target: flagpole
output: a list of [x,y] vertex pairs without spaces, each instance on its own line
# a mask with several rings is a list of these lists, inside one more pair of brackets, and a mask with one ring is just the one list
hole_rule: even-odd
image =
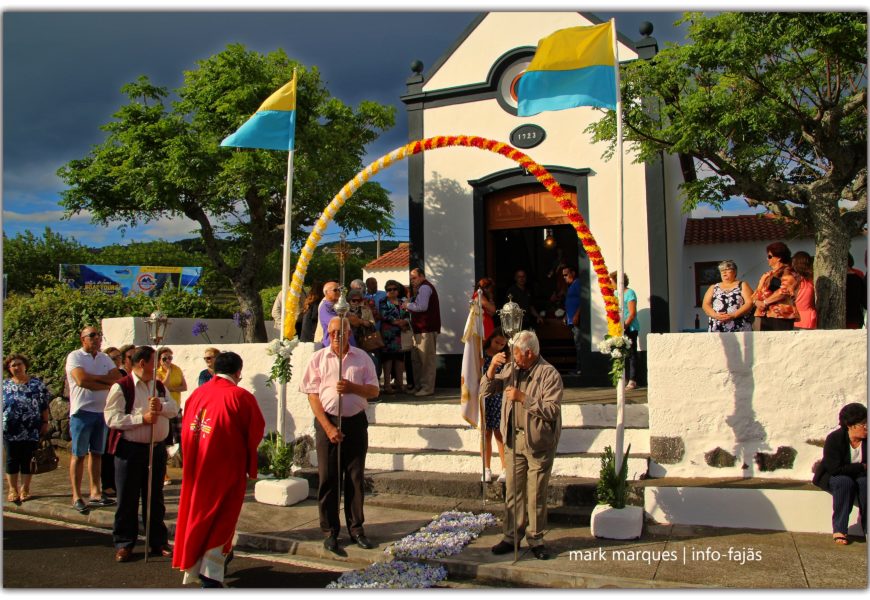
[[[286,184],[283,245],[282,280],[281,293],[281,317],[279,339],[284,339],[287,315],[288,295],[290,274],[292,208],[292,197],[294,166],[294,149],[289,149],[288,154]],[[284,427],[287,391],[287,383],[283,382],[279,390],[279,397],[277,409],[277,430],[283,441],[284,437]],[[296,68],[293,72],[293,81],[296,82]]]
[[[620,83],[619,58],[615,18],[611,18],[612,39],[614,55],[614,67],[616,94],[616,115],[617,137],[616,159],[617,173],[617,246],[618,261],[617,276],[617,297],[620,315],[621,335],[625,335],[624,326],[624,242],[623,238],[624,230],[624,224],[623,205],[624,201],[623,178],[623,115]],[[616,461],[616,473],[620,472],[623,460],[625,395],[624,372],[617,383],[616,426],[615,455]]]

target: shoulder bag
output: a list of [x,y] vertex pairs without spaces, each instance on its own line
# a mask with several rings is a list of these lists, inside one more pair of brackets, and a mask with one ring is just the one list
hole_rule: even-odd
[[59,463],[59,458],[56,453],[54,447],[48,439],[41,439],[38,448],[35,450],[31,459],[30,470],[31,474],[40,474],[50,472],[56,469]]

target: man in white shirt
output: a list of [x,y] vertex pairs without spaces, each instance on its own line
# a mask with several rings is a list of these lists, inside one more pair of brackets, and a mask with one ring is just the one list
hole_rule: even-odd
[[[103,334],[94,326],[87,326],[80,333],[82,347],[70,353],[67,357],[65,368],[70,392],[70,426],[71,444],[70,477],[74,509],[86,515],[90,507],[111,506],[115,501],[103,495],[101,489],[101,460],[105,446],[107,431],[103,416],[106,400],[110,386],[121,377],[121,373],[110,358],[100,351]],[[86,505],[82,499],[81,490],[85,455],[87,457],[90,492],[90,502]]]
[[[133,370],[110,388],[105,409],[105,421],[113,431],[108,445],[114,454],[118,504],[113,525],[113,540],[116,562],[129,562],[138,534],[139,498],[143,501],[143,521],[150,510],[149,552],[166,557],[172,556],[168,542],[168,532],[164,522],[165,510],[163,490],[167,454],[164,441],[169,433],[169,420],[178,414],[178,406],[172,398],[167,396],[162,383],[154,380],[155,350],[148,346],[139,346],[133,354]],[[154,442],[153,455],[151,497],[146,510],[147,483],[150,443]]]

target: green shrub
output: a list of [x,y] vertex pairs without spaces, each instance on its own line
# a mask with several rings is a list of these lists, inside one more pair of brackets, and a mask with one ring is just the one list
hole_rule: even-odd
[[620,472],[616,473],[616,458],[611,446],[605,447],[604,454],[601,459],[601,467],[599,480],[596,489],[597,500],[599,504],[607,504],[616,509],[625,508],[627,496],[627,482],[628,460],[631,445],[629,445],[624,455]]
[[270,432],[263,441],[260,447],[268,461],[267,472],[271,473],[276,479],[284,479],[290,476],[294,460],[294,443],[289,444],[285,443],[281,435],[276,432]]

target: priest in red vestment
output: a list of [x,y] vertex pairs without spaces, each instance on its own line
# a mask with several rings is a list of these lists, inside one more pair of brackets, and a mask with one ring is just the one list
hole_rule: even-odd
[[246,491],[247,478],[257,479],[257,448],[263,437],[265,423],[255,396],[237,385],[241,377],[242,359],[237,353],[223,351],[214,360],[215,377],[195,390],[186,402],[182,427],[182,446],[184,454],[182,485],[176,528],[173,567],[185,571],[184,584],[199,579],[203,587],[221,587],[234,533]]

